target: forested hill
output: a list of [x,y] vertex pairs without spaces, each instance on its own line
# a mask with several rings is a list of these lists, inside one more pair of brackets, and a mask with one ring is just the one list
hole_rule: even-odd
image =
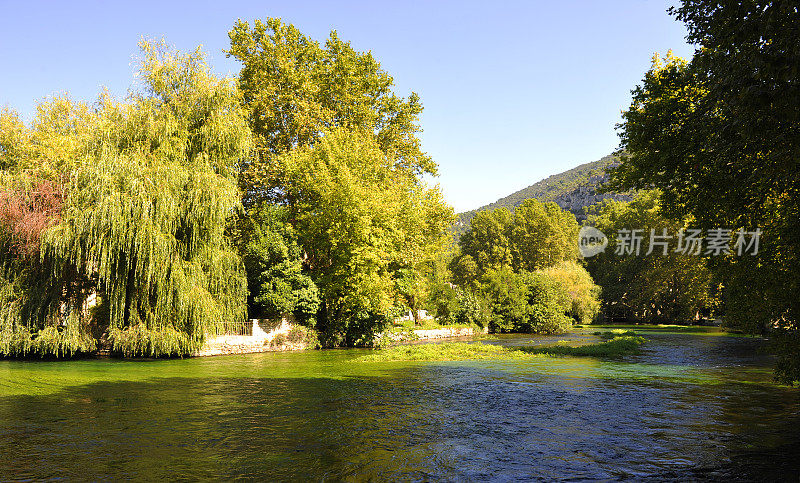
[[598,186],[607,180],[606,169],[610,166],[614,166],[619,162],[617,157],[613,155],[608,155],[599,160],[583,164],[564,172],[549,177],[511,194],[492,203],[471,211],[460,213],[454,227],[454,231],[459,237],[468,227],[476,212],[504,207],[513,210],[526,199],[535,198],[541,201],[553,201],[563,208],[573,213],[580,220],[584,218],[584,207],[589,206],[606,198],[623,199],[629,199],[628,195],[611,193],[603,194],[598,194],[596,190]]

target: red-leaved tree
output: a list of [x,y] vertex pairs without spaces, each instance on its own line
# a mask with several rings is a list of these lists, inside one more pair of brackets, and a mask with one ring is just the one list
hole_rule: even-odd
[[10,249],[18,256],[31,259],[39,254],[41,235],[46,229],[59,223],[63,200],[63,192],[60,185],[50,180],[36,180],[30,189],[8,189],[0,190],[0,225],[10,237]]

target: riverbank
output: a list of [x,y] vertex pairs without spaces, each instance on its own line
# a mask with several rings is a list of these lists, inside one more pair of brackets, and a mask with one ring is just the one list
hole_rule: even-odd
[[[273,352],[300,351],[318,347],[315,337],[305,328],[287,319],[267,323],[252,319],[252,335],[223,335],[209,339],[203,348],[191,356],[198,357]],[[418,342],[466,338],[471,338],[488,334],[488,329],[475,326],[463,325],[442,326],[432,321],[424,321],[420,326],[410,322],[390,327],[375,337],[374,346],[380,348],[386,348],[399,344]],[[628,331],[670,333],[689,333],[701,335],[739,335],[714,326],[690,326],[669,324],[651,325],[612,324],[604,325],[575,326],[575,330],[582,331],[594,330],[595,335],[607,340]],[[561,344],[550,349],[552,354],[577,355],[581,351],[590,351],[590,348],[580,349]],[[602,346],[598,356],[610,356],[607,352],[609,346]],[[620,341],[610,347],[621,348]],[[483,357],[487,354],[476,354],[476,357]]]
[[433,321],[424,321],[420,326],[416,326],[412,321],[410,325],[398,325],[387,329],[380,334],[376,335],[374,342],[374,347],[386,347],[393,344],[408,342],[443,339],[471,337],[488,334],[488,328],[482,328],[472,325],[453,325],[443,326]]
[[[251,335],[221,335],[209,339],[202,349],[192,354],[193,357],[199,357],[270,352],[298,351],[316,348],[318,344],[312,331],[285,318],[275,322],[267,322],[253,319],[249,322],[252,326]],[[389,328],[375,337],[374,342],[375,347],[387,347],[393,344],[408,342],[472,337],[488,333],[488,329],[482,329],[476,326],[458,325],[442,326],[432,321],[425,321],[418,329],[413,325],[400,325]]]

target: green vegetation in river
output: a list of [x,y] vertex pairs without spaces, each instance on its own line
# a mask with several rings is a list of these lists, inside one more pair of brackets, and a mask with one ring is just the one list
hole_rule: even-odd
[[655,333],[690,334],[700,335],[737,337],[746,336],[741,331],[715,326],[685,325],[675,324],[616,324],[612,325],[598,325],[584,326],[583,328],[611,329],[611,332],[629,330],[635,330],[641,333],[646,333],[650,332]]
[[623,336],[621,337],[616,337],[608,341],[599,343],[574,347],[566,345],[559,345],[528,350],[526,352],[538,354],[604,357],[617,357],[638,351],[638,346],[644,343],[645,339],[639,336]]
[[602,342],[577,346],[566,345],[566,342],[551,346],[515,348],[492,344],[457,342],[432,344],[397,346],[381,350],[357,359],[362,362],[375,361],[441,361],[503,359],[528,359],[547,356],[580,356],[603,357],[618,357],[637,352],[640,345],[644,343],[645,339],[636,335],[631,330]]
[[[549,337],[518,335],[502,335],[492,344],[461,344],[472,346],[468,351],[481,350],[481,346],[490,347],[482,357],[466,357],[389,360],[385,355],[401,349],[416,351],[449,344],[429,344],[398,347],[379,351],[363,349],[301,351],[164,360],[121,360],[104,358],[67,361],[28,361],[0,360],[0,408],[4,397],[25,395],[38,396],[58,394],[78,387],[112,383],[158,383],[162,381],[256,379],[266,381],[276,379],[320,379],[330,380],[382,378],[409,367],[415,367],[428,361],[436,361],[448,365],[489,367],[501,373],[561,377],[573,380],[664,381],[697,385],[725,385],[741,383],[773,386],[771,358],[751,352],[752,356],[759,356],[759,366],[739,366],[740,356],[711,364],[695,357],[691,357],[691,364],[663,356],[684,351],[705,353],[710,347],[715,362],[721,353],[740,354],[738,347],[757,347],[763,342],[751,338],[663,333],[654,332],[641,352],[633,358],[569,357],[551,357],[514,350],[520,346],[531,348],[530,341],[557,340]],[[492,347],[518,352],[511,356],[499,356]]]
[[[684,473],[682,468],[701,465],[702,477],[712,478],[705,466],[709,461],[726,461],[738,448],[767,460],[772,466],[781,448],[797,439],[797,392],[771,383],[771,359],[756,353],[763,340],[654,332],[640,354],[621,359],[539,356],[520,359],[494,359],[429,362],[420,361],[355,362],[370,351],[363,349],[312,351],[133,362],[108,359],[44,362],[0,361],[0,479],[85,479],[87,475],[119,474],[134,479],[226,479],[259,477],[273,479],[409,480],[500,479],[522,468],[520,479],[549,478],[581,472],[586,478],[611,479],[611,470],[622,467],[641,476],[672,474],[697,480],[697,473]],[[557,336],[500,335],[497,343],[515,347],[560,340]],[[569,334],[570,338],[594,340],[591,330]],[[774,479],[757,470],[741,475]]]

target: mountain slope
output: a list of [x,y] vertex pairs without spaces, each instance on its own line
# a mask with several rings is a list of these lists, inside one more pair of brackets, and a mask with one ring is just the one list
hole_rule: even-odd
[[505,207],[513,211],[518,206],[526,199],[535,198],[541,201],[553,201],[561,207],[573,213],[579,221],[585,218],[584,208],[608,198],[629,200],[630,196],[626,194],[609,193],[597,194],[597,188],[608,180],[606,169],[618,165],[619,161],[616,156],[608,155],[596,161],[583,164],[564,172],[549,177],[511,194],[495,202],[473,210],[459,214],[453,228],[455,235],[459,236],[468,229],[471,221],[477,212]]

